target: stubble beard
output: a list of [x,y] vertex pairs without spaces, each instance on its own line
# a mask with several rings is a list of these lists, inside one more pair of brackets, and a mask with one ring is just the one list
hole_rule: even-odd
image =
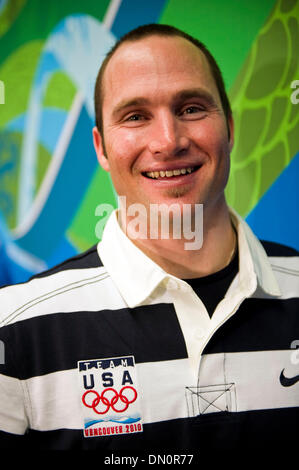
[[167,189],[165,192],[165,193],[167,197],[177,199],[182,197],[188,192],[188,188],[184,187],[180,188],[175,188]]

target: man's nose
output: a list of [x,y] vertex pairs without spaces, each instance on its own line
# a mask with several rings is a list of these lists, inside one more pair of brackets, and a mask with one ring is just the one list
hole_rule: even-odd
[[183,151],[188,149],[189,145],[189,139],[184,133],[182,124],[178,121],[177,117],[170,112],[161,112],[154,120],[151,127],[151,133],[148,147],[151,153],[156,155],[161,155],[161,157],[166,157],[176,155]]

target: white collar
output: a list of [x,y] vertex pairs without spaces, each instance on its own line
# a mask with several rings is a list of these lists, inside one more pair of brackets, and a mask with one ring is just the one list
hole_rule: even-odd
[[[125,301],[129,307],[133,308],[144,303],[160,283],[166,279],[173,278],[179,282],[183,282],[166,272],[139,249],[125,234],[120,227],[117,220],[117,211],[115,210],[110,216],[106,224],[103,234],[102,241],[98,243],[98,253],[107,271],[115,283]],[[231,217],[238,234],[239,258],[239,287],[252,292],[258,286],[266,293],[271,296],[280,296],[281,294],[278,284],[274,275],[268,258],[264,249],[247,224],[234,210],[230,208]]]

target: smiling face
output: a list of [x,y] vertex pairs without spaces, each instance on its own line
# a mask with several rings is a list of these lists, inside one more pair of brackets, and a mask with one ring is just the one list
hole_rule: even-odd
[[[134,203],[142,203],[146,208],[152,203],[169,205],[174,203],[185,204],[204,203],[204,210],[210,207],[221,207],[224,203],[224,189],[229,175],[229,156],[232,146],[232,122],[227,123],[222,107],[218,91],[205,56],[199,49],[184,38],[154,35],[137,41],[123,43],[110,60],[105,71],[103,85],[103,130],[106,156],[104,152],[102,139],[97,129],[93,130],[95,147],[100,164],[105,170],[110,172],[117,194],[127,198],[127,206]],[[230,141],[228,137],[228,123],[230,127]]]

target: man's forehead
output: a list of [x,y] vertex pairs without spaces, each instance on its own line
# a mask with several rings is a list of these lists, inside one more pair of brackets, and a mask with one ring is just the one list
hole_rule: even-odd
[[130,54],[138,53],[139,49],[141,51],[148,49],[157,48],[157,54],[159,50],[162,51],[166,48],[167,49],[170,47],[178,48],[182,48],[192,50],[196,53],[198,51],[201,56],[202,52],[199,47],[198,47],[186,38],[176,35],[171,35],[173,36],[158,34],[153,34],[134,40],[128,40],[123,42],[114,53],[113,57],[116,57],[119,53],[130,56]]
[[164,56],[167,61],[167,66],[172,59],[174,68],[176,68],[181,61],[182,69],[187,72],[188,70],[193,71],[206,70],[210,75],[210,68],[207,60],[203,52],[196,46],[186,39],[179,36],[170,36],[152,35],[144,38],[132,41],[124,41],[115,52],[108,63],[103,77],[102,86],[103,95],[105,95],[105,91],[123,80],[125,76],[130,81],[130,72],[135,73],[143,74],[155,72],[158,67],[163,69],[163,59],[159,60]]

